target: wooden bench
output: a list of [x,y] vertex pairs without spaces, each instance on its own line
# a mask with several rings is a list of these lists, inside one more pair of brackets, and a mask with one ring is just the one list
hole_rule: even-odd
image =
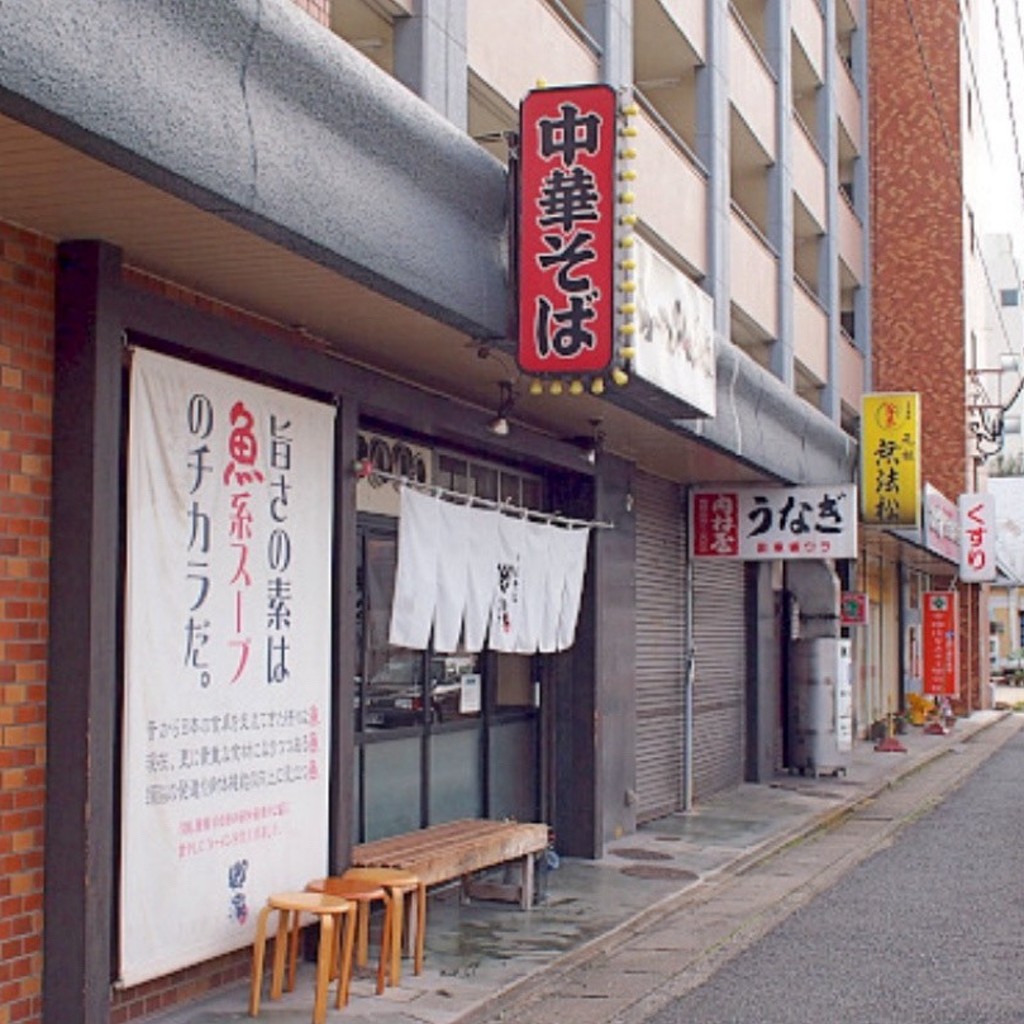
[[[359,845],[353,849],[352,865],[356,867],[385,867],[400,868],[418,876],[427,886],[461,879],[464,897],[518,901],[524,910],[532,906],[534,895],[534,855],[544,851],[548,843],[548,829],[545,824],[479,819],[462,819]],[[471,878],[477,871],[517,862],[520,867],[519,884],[481,881]]]

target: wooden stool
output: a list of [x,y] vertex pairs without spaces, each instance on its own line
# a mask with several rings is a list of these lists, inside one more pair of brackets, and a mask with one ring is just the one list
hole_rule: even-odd
[[368,943],[370,910],[374,901],[381,901],[384,906],[384,918],[381,936],[380,956],[377,970],[376,987],[377,995],[384,992],[386,981],[386,971],[389,960],[391,939],[394,933],[393,916],[393,902],[390,894],[384,886],[364,881],[346,879],[342,876],[331,876],[326,878],[316,879],[307,883],[306,890],[311,893],[321,893],[341,897],[354,903],[358,908],[358,934],[355,959],[358,966],[365,966],[368,959]]
[[[419,976],[422,972],[426,923],[426,885],[414,873],[396,868],[351,867],[340,877],[384,886],[389,891],[393,902],[393,935],[391,941],[391,960],[390,983],[397,986],[400,982],[401,972],[401,955],[409,940],[410,930],[406,922],[406,911],[415,915],[414,962],[414,973]],[[415,905],[409,903],[403,908],[404,897],[415,892]]]
[[325,1024],[327,994],[338,952],[338,927],[343,916],[347,919],[341,950],[340,974],[336,1003],[337,1008],[347,1005],[348,999],[356,921],[357,904],[337,896],[306,892],[292,892],[271,895],[259,914],[254,942],[249,1014],[255,1018],[259,1013],[268,918],[272,911],[278,911],[278,926],[275,939],[270,999],[280,998],[284,984],[285,955],[288,945],[292,947],[288,989],[294,988],[294,961],[301,914],[308,913],[318,917],[321,931],[317,961],[313,1024]]

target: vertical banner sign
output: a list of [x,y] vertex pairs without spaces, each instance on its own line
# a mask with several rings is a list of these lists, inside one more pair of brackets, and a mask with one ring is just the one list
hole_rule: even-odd
[[922,688],[924,694],[938,696],[953,696],[959,693],[959,669],[958,602],[956,591],[943,591],[924,593],[923,630]]
[[334,408],[138,349],[132,360],[128,457],[127,555],[120,901],[120,982],[133,985],[246,945],[253,939],[256,914],[272,891],[291,889],[326,870],[328,735],[330,719],[331,552]]
[[966,582],[993,582],[996,578],[996,524],[994,495],[986,493],[960,494],[958,501],[960,524],[960,556],[959,577]]
[[864,523],[919,528],[921,519],[920,442],[919,394],[910,392],[869,394],[862,396],[861,435],[861,518]]
[[615,331],[614,275],[615,271],[616,149],[616,92],[605,84],[531,91],[522,103],[520,115],[519,266],[519,317],[518,364],[524,372],[541,375],[574,375],[600,373],[608,367],[613,355]]

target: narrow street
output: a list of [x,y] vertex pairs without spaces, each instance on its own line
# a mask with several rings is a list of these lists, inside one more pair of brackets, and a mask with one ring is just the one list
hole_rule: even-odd
[[703,983],[648,1018],[654,1024],[726,1024],[757,1021],[761,1024],[838,1024],[867,1021],[942,1024],[1017,1022],[1024,1020],[1021,993],[1024,952],[1021,941],[1020,863],[1024,837],[1021,790],[1024,773],[1024,736],[1019,731],[957,789],[924,814],[883,799],[838,830],[857,830],[890,817],[898,828],[890,842],[728,962]]
[[662,919],[606,945],[598,954],[547,975],[493,1014],[470,1014],[465,1021],[578,1024],[842,1024],[847,1021],[1020,1022],[1019,979],[1021,966],[1019,897],[1015,893],[1024,823],[1017,807],[1024,763],[1024,716],[1011,714],[935,760],[907,774],[834,822],[785,846],[773,856],[696,889],[694,899]]

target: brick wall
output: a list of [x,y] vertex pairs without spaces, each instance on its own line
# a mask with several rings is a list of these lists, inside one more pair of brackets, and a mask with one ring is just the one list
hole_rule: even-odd
[[307,13],[324,26],[329,26],[330,22],[330,0],[292,0],[296,5]]
[[[872,231],[873,369],[875,390],[910,390],[920,392],[922,417],[922,478],[952,500],[973,487],[972,468],[967,452],[965,419],[966,387],[965,376],[964,247],[972,244],[964,229],[962,166],[959,0],[938,0],[910,5],[886,0],[869,0]],[[987,641],[987,602],[979,587],[961,588],[961,677],[966,706],[977,708],[986,699],[987,659],[981,653]]]
[[50,241],[0,222],[0,1024],[38,1021],[41,1009],[46,680],[51,421],[55,250]]
[[962,415],[966,394],[964,372],[963,233],[962,222],[958,0],[941,0],[907,5],[886,0],[871,0],[869,17],[873,280],[873,369],[875,390],[915,390],[921,393],[923,434],[922,476],[953,500],[965,489],[968,471]]
[[[252,950],[247,948],[219,958],[196,965],[185,970],[126,989],[115,992],[112,997],[110,1020],[112,1024],[126,1024],[170,1009],[250,977]],[[246,1009],[248,994],[239,997],[238,1009],[240,1013]]]

